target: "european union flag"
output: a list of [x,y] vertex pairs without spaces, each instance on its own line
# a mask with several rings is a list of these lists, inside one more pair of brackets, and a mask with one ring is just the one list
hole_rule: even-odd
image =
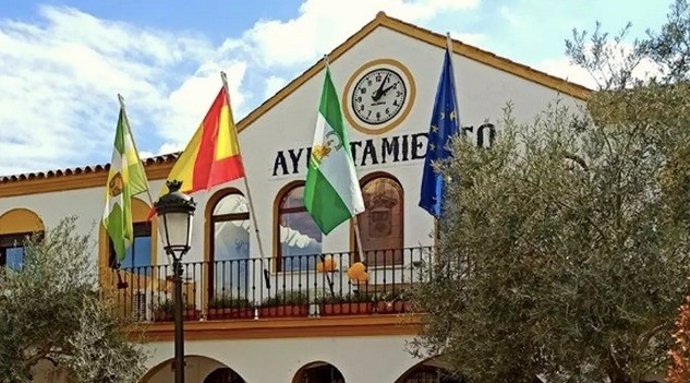
[[459,133],[459,120],[451,58],[451,54],[447,48],[445,54],[443,69],[438,85],[428,137],[428,144],[424,166],[419,206],[426,210],[437,218],[441,217],[444,188],[444,177],[433,170],[433,161],[448,159],[451,155],[449,148],[450,138]]

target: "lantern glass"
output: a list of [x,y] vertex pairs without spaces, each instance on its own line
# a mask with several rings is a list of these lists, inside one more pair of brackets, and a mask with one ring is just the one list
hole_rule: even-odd
[[189,249],[189,245],[191,241],[192,227],[192,215],[187,212],[168,212],[159,216],[159,230],[166,247],[174,251],[185,251]]

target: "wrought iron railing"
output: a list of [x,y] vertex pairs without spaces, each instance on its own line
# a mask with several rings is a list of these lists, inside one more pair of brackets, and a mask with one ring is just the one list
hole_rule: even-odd
[[[344,315],[386,314],[413,312],[414,308],[409,298],[410,290],[417,283],[428,281],[431,268],[427,267],[433,259],[432,247],[418,247],[412,248],[370,251],[361,260],[356,253],[351,252],[305,255],[277,258],[257,258],[183,263],[183,299],[185,320],[215,320]],[[165,322],[173,320],[173,285],[171,264],[108,270],[110,283],[106,283],[108,294],[117,312],[137,321]]]

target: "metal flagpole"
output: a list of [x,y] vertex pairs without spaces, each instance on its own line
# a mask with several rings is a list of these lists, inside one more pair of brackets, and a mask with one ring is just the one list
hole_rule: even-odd
[[[250,210],[250,214],[254,228],[254,231],[256,236],[259,249],[259,253],[262,260],[262,262],[265,256],[263,249],[263,247],[255,212],[249,184],[247,180],[247,174],[245,173],[243,177],[243,181],[247,192],[247,199],[249,204]],[[232,121],[233,125],[236,129],[232,115],[232,111],[230,103],[230,97],[226,73],[222,71],[220,73],[223,84],[226,94],[226,102]],[[241,149],[238,141],[238,153],[241,157]],[[236,130],[236,135],[239,141],[239,135]]]

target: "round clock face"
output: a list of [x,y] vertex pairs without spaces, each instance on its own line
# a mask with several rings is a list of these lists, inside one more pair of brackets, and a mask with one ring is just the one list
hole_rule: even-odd
[[367,124],[376,125],[384,124],[392,119],[402,110],[407,98],[407,89],[405,84],[401,75],[395,71],[387,68],[381,68],[372,70],[363,76],[356,84],[351,96],[351,103],[353,111],[358,118]]
[[410,71],[400,62],[390,59],[378,59],[365,64],[356,71],[349,79],[342,98],[345,117],[353,128],[367,134],[380,134],[388,131],[399,125],[405,118],[410,111],[415,96],[415,85]]

